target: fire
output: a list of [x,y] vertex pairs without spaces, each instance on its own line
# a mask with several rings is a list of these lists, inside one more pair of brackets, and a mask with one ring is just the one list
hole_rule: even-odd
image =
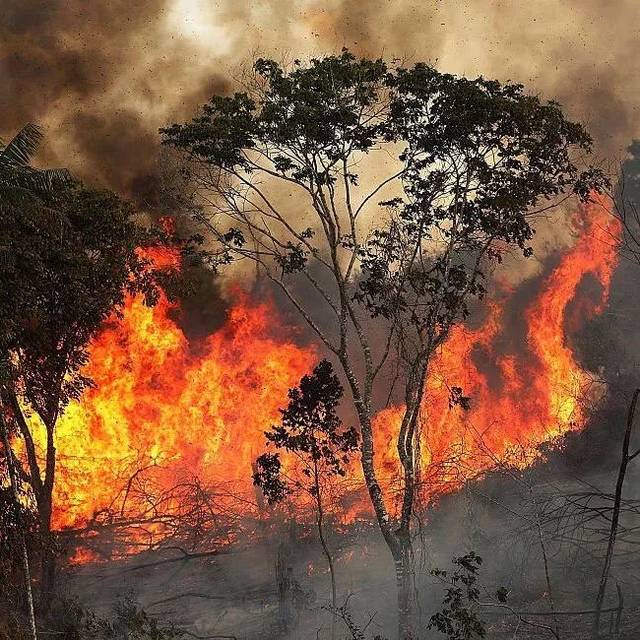
[[58,424],[57,437],[60,454],[55,497],[55,526],[60,528],[86,523],[105,508],[117,509],[121,515],[139,509],[148,512],[149,504],[126,504],[135,497],[125,495],[131,479],[142,470],[153,470],[155,489],[166,490],[191,478],[203,478],[210,484],[250,486],[251,463],[263,447],[263,430],[278,417],[278,410],[288,391],[313,364],[316,358],[314,349],[301,347],[285,337],[280,319],[268,303],[254,304],[239,294],[223,329],[210,336],[195,354],[182,332],[169,315],[172,306],[163,296],[156,307],[148,308],[137,298],[128,300],[122,321],[107,328],[92,347],[88,372],[97,386],[86,392],[81,402],[72,404]]
[[[617,259],[616,239],[620,224],[595,202],[581,209],[573,222],[578,231],[577,240],[543,282],[522,313],[524,341],[509,352],[501,348],[511,328],[503,316],[513,292],[504,287],[499,299],[489,303],[486,318],[479,328],[455,327],[432,363],[423,406],[421,438],[421,465],[422,495],[427,500],[460,486],[463,481],[501,463],[523,468],[535,459],[539,444],[585,426],[587,415],[585,403],[595,400],[603,390],[591,374],[580,367],[569,343],[567,329],[576,331],[578,324],[604,309]],[[403,407],[391,407],[377,416],[376,431],[382,476],[387,478],[397,467],[398,456],[392,443],[402,416]],[[594,278],[600,289],[598,301],[577,292],[586,277]],[[470,402],[468,410],[450,402],[450,388],[461,387]],[[567,309],[577,302],[578,311],[574,315],[573,326],[568,327]]]
[[[159,510],[157,495],[165,493],[164,510],[180,510],[182,501],[201,486],[223,488],[225,492],[254,500],[250,465],[264,447],[263,431],[276,421],[288,391],[319,359],[315,346],[302,346],[291,339],[296,330],[285,325],[269,301],[257,303],[238,291],[226,324],[194,349],[171,316],[172,304],[164,297],[151,309],[136,298],[128,298],[122,319],[111,323],[93,344],[87,373],[97,385],[86,392],[81,402],[71,404],[57,426],[57,448],[60,453],[55,494],[55,524],[56,528],[84,526],[106,513],[132,517],[154,514]],[[423,405],[420,440],[422,495],[426,501],[491,467],[500,459],[522,466],[531,462],[540,443],[585,425],[586,412],[580,401],[595,394],[591,376],[580,368],[567,337],[567,308],[575,306],[574,321],[583,320],[604,309],[616,260],[616,248],[610,239],[619,233],[616,223],[594,204],[580,211],[578,239],[547,276],[520,316],[522,335],[507,348],[509,324],[504,312],[513,293],[506,288],[489,304],[484,321],[477,327],[456,327],[433,361]],[[376,462],[383,482],[391,488],[399,475],[394,441],[403,407],[389,407],[376,416]],[[600,294],[596,302],[578,291],[587,275],[599,282]],[[449,402],[454,385],[470,398],[468,410]],[[362,497],[348,517],[369,512],[366,498]],[[162,523],[149,527],[150,535],[162,534]],[[171,263],[171,257],[153,256]]]

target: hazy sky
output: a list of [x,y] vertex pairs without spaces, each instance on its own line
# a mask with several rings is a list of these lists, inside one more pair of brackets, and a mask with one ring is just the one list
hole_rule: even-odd
[[636,73],[639,47],[640,2],[632,0],[439,1],[327,0],[323,1],[169,0],[3,0],[0,6],[0,130],[5,138],[27,121],[37,121],[46,126],[49,140],[42,161],[69,166],[82,177],[91,177],[141,201],[153,197],[159,126],[188,117],[215,91],[229,90],[240,67],[257,55],[292,58],[338,51],[344,45],[362,54],[430,61],[442,70],[471,76],[482,75],[523,82],[529,89],[563,103],[572,117],[584,121],[597,139],[600,153],[618,158],[634,136],[639,136],[640,74]]

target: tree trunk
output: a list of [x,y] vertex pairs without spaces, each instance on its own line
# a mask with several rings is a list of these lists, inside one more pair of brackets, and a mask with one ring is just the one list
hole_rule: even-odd
[[[377,479],[374,462],[374,447],[371,420],[363,402],[354,395],[362,433],[362,455],[361,462],[366,485],[379,527],[393,559],[395,568],[397,589],[398,614],[398,640],[415,640],[415,600],[413,586],[412,546],[409,528],[405,527],[395,530],[384,503],[382,491]],[[408,488],[413,493],[414,486],[404,488],[405,496]]]
[[324,553],[327,560],[330,576],[331,586],[332,608],[331,639],[335,640],[336,632],[336,621],[337,599],[337,593],[335,573],[334,565],[332,556],[328,548],[324,535],[322,520],[319,517],[318,524],[319,536]]
[[56,410],[46,417],[41,417],[46,426],[47,438],[44,479],[38,461],[37,452],[30,428],[23,413],[15,391],[4,389],[2,399],[10,409],[18,429],[22,436],[24,441],[29,472],[29,481],[33,490],[38,510],[39,533],[41,537],[42,551],[40,578],[39,608],[44,615],[48,612],[55,585],[55,556],[51,526],[51,521],[53,501],[53,491],[56,467],[56,453],[54,432],[58,414]]
[[592,631],[592,636],[595,640],[599,637],[601,612],[606,591],[614,550],[617,534],[624,483],[628,464],[640,453],[640,448],[634,454],[629,454],[630,443],[637,403],[640,395],[640,389],[636,389],[629,408],[626,427],[623,441],[622,454],[616,485],[613,509],[609,536],[606,554],[596,600],[595,612]]
[[[20,547],[25,586],[25,596],[27,603],[27,612],[30,630],[30,635],[33,640],[37,640],[37,632],[34,608],[33,592],[32,592],[30,567],[26,542],[24,532],[20,526]],[[2,438],[4,446],[13,499],[16,507],[19,508],[19,500],[18,481],[13,459],[13,454],[5,422],[4,417],[0,415],[0,427],[2,431]]]
[[293,627],[294,621],[292,595],[292,580],[293,578],[292,569],[289,565],[289,559],[286,545],[281,543],[278,548],[275,570],[278,594],[279,612],[279,622],[281,627],[284,631],[288,631]]
[[314,459],[314,476],[315,494],[317,510],[317,524],[320,542],[325,556],[327,560],[330,576],[331,585],[332,607],[331,640],[335,640],[336,632],[337,600],[337,594],[335,573],[333,559],[325,538],[324,527],[324,511],[322,499],[318,466]]
[[398,451],[403,470],[404,482],[402,512],[399,527],[392,521],[384,501],[383,493],[377,478],[374,459],[375,453],[371,413],[371,377],[364,382],[364,393],[361,392],[347,358],[343,356],[341,362],[349,384],[361,429],[362,442],[361,447],[361,464],[367,489],[381,533],[390,551],[395,566],[398,607],[398,640],[415,640],[415,616],[417,600],[414,588],[413,571],[413,554],[411,536],[411,519],[413,511],[416,483],[414,448],[417,423],[428,369],[426,363],[422,365],[411,387],[407,392],[407,406],[398,440]]
[[403,539],[399,537],[397,532],[388,530],[389,521],[388,516],[386,520],[379,521],[379,525],[394,562],[396,576],[397,594],[398,640],[414,640],[415,636],[414,624],[415,602],[413,588],[413,574],[411,540],[408,535]]
[[38,500],[39,518],[39,531],[41,539],[42,548],[42,552],[40,572],[40,583],[39,608],[42,615],[46,615],[49,611],[55,590],[56,555],[54,545],[54,538],[51,526],[52,503],[51,496],[44,495]]
[[407,532],[399,532],[398,533],[398,546],[393,556],[396,576],[398,620],[398,640],[415,640],[416,636],[416,601],[414,587],[414,577],[413,554],[411,540]]

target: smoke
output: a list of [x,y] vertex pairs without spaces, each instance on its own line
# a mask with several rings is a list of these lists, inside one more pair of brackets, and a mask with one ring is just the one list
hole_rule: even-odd
[[[639,136],[636,112],[640,99],[640,78],[625,72],[640,43],[638,32],[629,28],[640,19],[640,5],[633,0],[610,3],[603,0],[549,0],[530,4],[482,0],[440,0],[387,2],[382,0],[277,0],[270,2],[227,0],[157,0],[94,2],[79,0],[5,0],[0,6],[0,135],[6,139],[29,120],[44,125],[48,135],[37,162],[51,166],[67,166],[79,179],[111,189],[134,201],[140,209],[154,216],[172,214],[178,207],[170,192],[171,175],[161,149],[158,128],[191,118],[212,94],[232,91],[242,67],[261,54],[284,60],[336,52],[345,45],[358,54],[402,59],[406,62],[426,60],[449,72],[524,82],[527,89],[563,103],[570,117],[585,122],[595,137],[597,156],[617,160],[632,138]],[[543,258],[570,243],[567,230],[545,222],[539,224],[535,245],[536,255]],[[543,271],[544,263],[509,259],[504,272],[514,284]],[[206,294],[207,304],[225,308],[220,297]],[[216,327],[222,320],[222,313],[203,324]],[[202,333],[202,319],[195,319],[196,333]],[[182,231],[189,234],[182,215]]]
[[[133,3],[123,1],[86,3],[81,0],[53,0],[49,2],[10,0],[0,6],[0,71],[3,89],[0,99],[0,129],[7,138],[27,121],[36,121],[46,126],[48,135],[41,161],[49,164],[69,166],[80,178],[108,187],[133,199],[145,208],[156,207],[157,178],[154,168],[158,150],[157,128],[173,117],[188,113],[213,92],[224,90],[225,81],[214,68],[193,62],[194,51],[183,41],[175,38],[164,0],[149,0]],[[206,69],[206,75],[192,75],[193,69]]]
[[238,65],[259,54],[285,58],[319,54],[346,46],[361,54],[431,61],[443,70],[473,76],[480,74],[523,82],[532,90],[564,103],[572,117],[585,121],[596,137],[601,152],[616,156],[638,132],[636,113],[640,97],[640,79],[625,72],[638,47],[638,32],[628,27],[640,19],[640,6],[633,0],[612,3],[600,0],[530,3],[472,1],[386,2],[379,0],[335,0],[327,2],[221,2],[214,5],[204,0],[144,0],[134,3],[119,0],[87,3],[80,0],[6,0],[0,8],[0,69],[3,90],[0,99],[0,129],[5,137],[30,119],[45,124],[50,132],[42,161],[71,167],[82,177],[99,182],[152,208],[157,206],[154,166],[159,147],[157,127],[189,116],[214,92],[227,91]]
[[[640,4],[633,0],[547,0],[530,4],[492,0],[388,1],[378,0],[276,0],[271,2],[186,0],[143,0],[134,3],[121,0],[87,3],[80,0],[5,0],[0,7],[0,133],[7,138],[28,120],[43,123],[49,132],[39,162],[71,168],[78,177],[110,188],[135,201],[144,210],[163,215],[180,207],[171,194],[171,169],[161,156],[158,127],[190,118],[213,93],[232,91],[241,66],[261,54],[282,60],[334,52],[345,46],[362,55],[430,61],[442,70],[470,76],[481,75],[523,82],[529,90],[564,103],[571,118],[584,121],[596,138],[598,156],[619,157],[632,139],[640,134],[636,113],[640,98],[640,78],[626,71],[639,45],[640,35],[628,26],[639,23]],[[224,305],[215,283],[203,276],[188,305],[183,299],[181,323],[191,337],[203,336],[224,321]],[[556,224],[541,224],[535,246],[541,262],[510,259],[501,273],[513,286],[548,271],[546,258],[568,243]],[[517,322],[519,310],[532,289],[524,286],[514,303],[510,345],[522,342],[522,322]],[[219,313],[205,311],[217,306]]]
[[321,38],[368,53],[431,60],[442,70],[471,76],[482,75],[520,82],[547,98],[557,99],[566,106],[571,116],[587,123],[604,151],[618,153],[638,131],[636,118],[640,81],[626,72],[628,56],[638,45],[638,33],[628,27],[640,18],[640,6],[631,0],[614,3],[592,0],[586,2],[550,0],[540,3],[518,3],[499,1],[388,2],[347,0],[341,3],[333,3],[310,19]]

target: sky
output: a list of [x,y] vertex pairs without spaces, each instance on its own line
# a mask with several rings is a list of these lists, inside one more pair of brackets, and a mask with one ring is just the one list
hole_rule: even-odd
[[6,139],[26,122],[35,121],[46,127],[47,141],[39,160],[50,166],[68,166],[82,179],[106,186],[148,207],[158,206],[158,127],[189,118],[214,93],[231,92],[243,69],[260,55],[283,61],[338,52],[344,45],[360,55],[430,62],[444,72],[522,82],[530,91],[563,103],[570,117],[583,121],[595,137],[597,157],[617,164],[639,132],[640,74],[634,73],[640,42],[640,3],[634,0],[538,0],[534,2],[486,0],[459,1],[307,0],[296,1],[196,0],[3,0],[0,6],[0,135]]

